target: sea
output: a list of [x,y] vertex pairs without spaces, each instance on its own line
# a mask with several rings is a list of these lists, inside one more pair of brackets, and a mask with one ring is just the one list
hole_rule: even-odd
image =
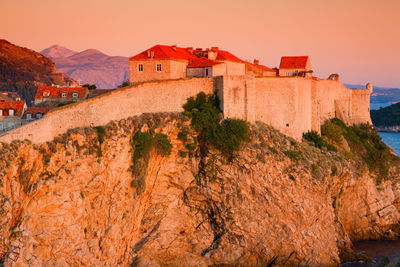
[[[388,145],[393,148],[393,149],[399,157],[400,155],[400,133],[378,132],[381,137],[384,143]],[[387,106],[391,105],[391,103],[385,102],[373,102],[371,101],[370,105],[370,109],[376,109],[383,108]]]

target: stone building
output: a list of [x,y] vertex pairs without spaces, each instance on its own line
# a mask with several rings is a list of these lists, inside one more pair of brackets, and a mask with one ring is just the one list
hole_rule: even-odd
[[248,75],[252,74],[257,77],[268,77],[277,76],[277,71],[276,69],[272,69],[266,66],[260,64],[259,62],[260,61],[255,59],[254,62],[255,63],[245,62],[246,68],[246,74]]
[[307,78],[311,78],[312,77],[312,73],[310,61],[308,56],[283,56],[281,59],[279,70],[279,76],[298,76]]
[[49,111],[50,111],[50,108],[44,107],[30,107],[26,109],[22,118],[23,121],[22,122],[23,124],[31,122],[35,120],[40,119]]
[[88,98],[88,87],[68,87],[46,86],[39,87],[35,97],[35,102],[34,100],[35,105],[44,104],[44,103],[49,104],[56,104],[68,102],[77,102]]
[[22,117],[27,107],[25,101],[12,101],[8,102],[4,101],[5,102],[0,102],[0,132],[7,131],[13,129],[22,125]]
[[225,75],[244,75],[248,72],[251,72],[258,76],[276,76],[276,71],[259,64],[257,60],[254,64],[242,60],[231,53],[227,51],[219,49],[219,47],[213,47],[205,49],[200,48],[194,49],[192,47],[184,48],[173,46],[157,45],[138,54],[129,59],[130,76],[129,81],[132,84],[139,82],[161,80],[197,77],[213,77]]

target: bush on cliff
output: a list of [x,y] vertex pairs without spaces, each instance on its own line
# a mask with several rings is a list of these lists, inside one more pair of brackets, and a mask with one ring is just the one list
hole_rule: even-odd
[[[330,140],[342,140],[343,137],[347,142],[353,155],[366,163],[371,173],[375,174],[377,178],[376,181],[378,185],[383,180],[388,179],[390,167],[394,164],[399,164],[399,158],[392,153],[390,148],[385,144],[383,142],[373,126],[369,124],[363,124],[350,126],[346,126],[344,122],[336,118],[335,118],[325,122],[322,126],[322,134],[327,136]],[[334,133],[332,129],[336,129]]]
[[337,151],[336,147],[326,141],[315,131],[308,131],[308,132],[303,134],[303,139],[304,139],[314,144],[314,146],[321,149],[324,147],[326,147],[328,151]]
[[191,118],[191,124],[194,130],[198,132],[198,138],[199,144],[204,146],[211,145],[220,150],[222,154],[232,160],[235,151],[239,150],[242,143],[249,140],[249,126],[246,121],[237,119],[226,119],[221,122],[222,116],[221,111],[219,108],[219,98],[215,95],[208,95],[201,91],[196,97],[190,97],[183,106],[185,115]]
[[150,154],[153,148],[155,149],[156,153],[163,156],[167,156],[171,154],[172,146],[168,139],[167,135],[161,133],[145,132],[138,131],[133,135],[131,142],[133,152],[132,157],[132,166],[129,168],[135,178],[131,183],[131,186],[136,188],[137,195],[144,191],[145,185],[145,179],[146,171],[150,157]]

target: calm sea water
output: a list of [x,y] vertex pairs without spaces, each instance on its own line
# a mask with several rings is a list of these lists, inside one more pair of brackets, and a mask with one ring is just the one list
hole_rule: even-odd
[[400,133],[395,133],[379,132],[379,134],[382,138],[383,142],[392,147],[398,156],[400,156]]

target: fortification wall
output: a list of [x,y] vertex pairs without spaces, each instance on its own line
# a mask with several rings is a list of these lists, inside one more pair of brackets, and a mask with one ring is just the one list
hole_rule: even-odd
[[214,88],[220,100],[220,106],[224,113],[224,118],[237,118],[246,120],[254,123],[255,117],[254,109],[255,105],[255,80],[254,76],[219,76],[214,78]]
[[326,120],[336,117],[344,121],[345,123],[350,124],[351,122],[351,90],[345,87],[341,82],[332,80],[311,80],[312,84],[312,125],[311,129],[320,132],[320,127],[322,123]]
[[147,82],[117,90],[100,96],[54,110],[48,113],[41,119],[8,132],[0,137],[0,141],[5,142],[9,142],[15,139],[23,140],[28,139],[35,143],[50,141],[56,136],[63,133],[71,128],[90,126],[103,125],[112,120],[120,120],[130,116],[139,115],[143,113],[166,112],[177,112],[182,111],[182,106],[188,98],[195,95],[201,91],[208,93],[213,93],[213,80],[206,78],[193,78],[189,79],[172,80],[155,82]]
[[273,126],[285,134],[298,139],[302,137],[302,133],[311,129],[311,80],[298,77],[262,77],[256,78],[255,115],[255,120],[264,122]]
[[351,92],[352,114],[351,116],[352,118],[351,124],[363,123],[367,123],[372,124],[371,118],[370,115],[370,94],[372,93],[372,89],[352,89]]

